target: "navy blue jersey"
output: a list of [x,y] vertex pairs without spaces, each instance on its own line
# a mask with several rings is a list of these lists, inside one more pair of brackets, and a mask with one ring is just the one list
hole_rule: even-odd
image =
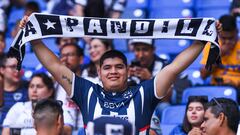
[[139,134],[144,135],[148,134],[151,117],[154,110],[159,101],[156,95],[155,84],[153,79],[143,82],[138,85],[133,87],[129,87],[122,93],[118,92],[118,93],[107,92],[99,85],[95,84],[80,77],[74,75],[73,80],[72,99],[76,102],[82,112],[83,116],[84,125],[86,125],[88,121],[91,121],[101,116],[108,116],[119,117],[125,120],[132,122],[136,127],[136,133]]
[[10,92],[4,91],[3,93],[4,99],[4,103],[1,109],[2,113],[1,119],[0,120],[0,124],[2,124],[7,114],[7,113],[12,106],[16,103],[19,102],[23,102],[28,101],[28,90],[25,88],[23,87],[16,90],[17,91]]

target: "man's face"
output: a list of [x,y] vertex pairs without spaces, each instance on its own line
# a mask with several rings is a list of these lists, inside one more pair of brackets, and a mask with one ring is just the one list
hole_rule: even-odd
[[126,66],[120,58],[114,57],[116,58],[109,58],[105,59],[102,65],[99,70],[99,74],[100,78],[101,79],[105,90],[107,91],[116,92],[123,91],[127,86],[127,68]]
[[16,69],[17,65],[17,60],[14,58],[7,58],[6,62],[4,66],[1,71],[3,75],[5,80],[10,83],[18,83],[20,81],[21,77],[21,72],[20,72]]
[[211,108],[208,108],[205,113],[204,116],[204,121],[201,125],[201,127],[203,130],[204,135],[218,135],[218,132],[220,128],[220,121],[218,117],[217,119],[211,111]]
[[135,43],[137,44],[134,44],[134,50],[135,56],[138,61],[140,61],[142,67],[146,67],[150,66],[154,56],[154,50],[153,46],[139,43]]
[[221,47],[221,51],[222,55],[225,55],[231,53],[232,49],[234,48],[236,44],[238,39],[237,35],[237,31],[225,32],[227,31],[222,31],[220,34],[221,43],[222,43],[220,47]]
[[61,59],[60,59],[62,63],[72,70],[74,72],[78,69],[80,64],[81,64],[80,61],[81,58],[77,55],[77,52],[75,47],[70,45],[68,46],[64,46],[66,47],[62,48],[61,53]]

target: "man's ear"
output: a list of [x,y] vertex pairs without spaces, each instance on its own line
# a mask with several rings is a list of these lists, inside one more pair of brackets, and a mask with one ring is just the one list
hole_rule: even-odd
[[222,111],[219,115],[219,117],[218,117],[220,122],[220,126],[224,125],[225,121],[225,116],[223,112]]

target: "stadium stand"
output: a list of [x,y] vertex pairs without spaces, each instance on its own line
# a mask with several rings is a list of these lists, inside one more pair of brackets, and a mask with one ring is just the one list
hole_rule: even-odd
[[237,101],[237,94],[236,89],[230,86],[201,86],[197,87],[194,87],[188,88],[183,91],[182,100],[182,104],[186,104],[187,102],[188,97],[190,96],[203,95],[207,95],[209,100],[210,100],[214,97],[223,97],[230,98],[236,101]]
[[161,124],[169,124],[167,125],[174,124],[181,124],[183,120],[185,112],[185,110],[186,106],[184,105],[177,105],[175,106],[170,106],[164,109],[162,115],[161,120]]

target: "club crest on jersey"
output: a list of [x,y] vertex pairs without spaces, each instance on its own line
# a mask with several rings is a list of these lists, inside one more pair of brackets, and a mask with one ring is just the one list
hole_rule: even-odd
[[130,91],[127,91],[123,93],[123,98],[127,99],[132,97],[133,95],[134,94]]
[[15,93],[13,96],[13,97],[15,101],[19,101],[23,96],[22,93]]

